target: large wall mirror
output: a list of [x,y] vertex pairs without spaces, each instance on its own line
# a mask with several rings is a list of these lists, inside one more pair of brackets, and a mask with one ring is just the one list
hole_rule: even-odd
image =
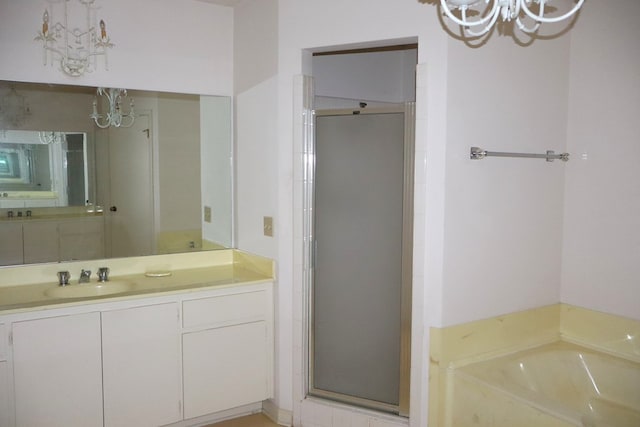
[[[123,105],[128,111],[130,99],[135,99],[135,120],[131,126],[99,128],[90,117],[95,100],[101,113],[109,107],[103,98],[96,97],[96,88],[9,82],[0,82],[0,243],[0,265],[81,259],[85,253],[88,259],[162,254],[233,247],[233,231],[231,101],[228,97],[206,96],[129,90]],[[44,235],[59,237],[48,254],[42,248],[32,251],[30,236]],[[89,220],[94,223],[86,236],[82,235]],[[66,250],[69,243],[77,245],[77,250]],[[27,256],[35,251],[38,257]]]

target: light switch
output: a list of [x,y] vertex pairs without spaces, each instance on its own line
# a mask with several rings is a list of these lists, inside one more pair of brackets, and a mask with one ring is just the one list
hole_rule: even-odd
[[273,219],[272,217],[268,217],[264,216],[263,221],[264,235],[268,237],[272,237],[273,235]]
[[211,211],[211,207],[207,206],[204,206],[204,221],[208,223],[211,223],[212,219]]

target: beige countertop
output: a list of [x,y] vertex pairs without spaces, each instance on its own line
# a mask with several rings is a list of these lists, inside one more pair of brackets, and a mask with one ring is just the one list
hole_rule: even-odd
[[77,278],[72,278],[67,286],[59,286],[55,275],[51,275],[52,280],[38,283],[27,283],[10,286],[0,286],[0,315],[34,310],[117,300],[130,299],[175,293],[193,292],[210,288],[237,286],[273,281],[273,272],[270,260],[231,250],[233,258],[220,264],[207,266],[197,265],[182,269],[175,268],[161,269],[164,274],[169,271],[170,275],[159,277],[149,277],[153,273],[159,273],[158,269],[145,268],[146,272],[138,271],[123,275],[110,275],[109,281],[102,283],[97,282],[96,272],[93,272],[90,283],[79,284]]

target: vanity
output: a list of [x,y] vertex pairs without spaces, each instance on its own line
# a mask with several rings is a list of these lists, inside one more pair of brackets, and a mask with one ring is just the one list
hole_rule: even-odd
[[[0,427],[71,426],[188,426],[218,419],[225,411],[257,408],[273,394],[273,265],[270,260],[235,250],[205,252],[3,268],[0,272]],[[71,280],[68,286],[58,286],[56,274],[61,268],[71,272]],[[95,272],[106,265],[112,272],[107,283],[98,283]],[[95,271],[89,283],[78,284],[78,275],[82,268]]]

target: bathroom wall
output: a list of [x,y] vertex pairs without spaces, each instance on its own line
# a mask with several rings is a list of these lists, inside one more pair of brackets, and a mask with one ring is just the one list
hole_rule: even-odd
[[568,149],[572,154],[572,160],[567,166],[566,173],[563,258],[561,297],[562,302],[624,316],[640,319],[640,287],[638,281],[638,263],[640,259],[640,147],[637,122],[640,115],[640,15],[640,2],[633,0],[620,0],[613,3],[600,0],[586,2],[580,17],[580,24],[572,30],[571,39],[568,139]]
[[[291,268],[289,259],[278,256],[278,247],[286,242],[280,239],[290,220],[291,211],[282,212],[278,210],[280,194],[279,189],[288,186],[279,182],[278,159],[281,148],[279,142],[278,79],[279,23],[278,0],[245,0],[234,7],[234,102],[235,116],[234,121],[236,164],[235,184],[236,206],[236,243],[239,248],[278,260],[279,266],[274,290],[275,340],[275,398],[268,407],[273,408],[272,416],[289,421],[292,402],[291,372],[292,360],[292,307],[291,281],[287,277],[287,269]],[[264,236],[263,220],[265,216],[273,217],[273,237]],[[279,416],[278,410],[284,411],[287,415]]]
[[109,55],[109,71],[105,70],[100,59],[98,68],[92,73],[76,78],[65,76],[56,65],[44,67],[42,48],[34,39],[41,28],[46,2],[41,0],[0,0],[0,56],[3,60],[0,64],[0,80],[26,81],[94,86],[120,87],[213,95],[231,95],[233,86],[233,12],[231,8],[214,5],[194,0],[140,0],[133,2],[125,0],[98,1],[100,19],[105,19],[108,34],[115,45]]
[[569,34],[550,41],[539,41],[527,47],[518,46],[510,37],[494,37],[481,48],[473,49],[451,39],[449,45],[449,70],[448,83],[445,246],[442,327],[559,302],[561,260],[564,175],[567,164],[560,161],[548,162],[538,159],[494,158],[469,160],[469,147],[476,146],[492,151],[543,153],[550,149],[560,153],[566,150],[567,101],[569,77]]

